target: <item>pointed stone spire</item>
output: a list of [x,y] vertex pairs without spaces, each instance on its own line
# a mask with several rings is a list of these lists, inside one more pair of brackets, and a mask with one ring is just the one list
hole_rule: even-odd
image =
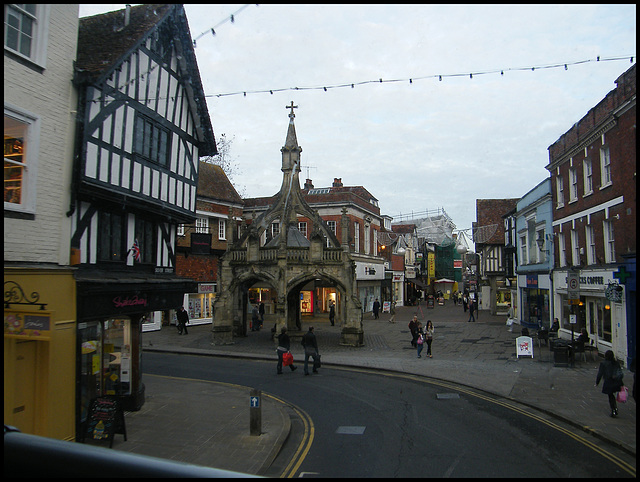
[[281,150],[282,154],[282,171],[291,170],[296,165],[296,172],[300,172],[300,155],[302,148],[298,146],[294,122],[295,115],[293,110],[298,107],[294,105],[292,100],[290,105],[285,107],[292,110],[289,114],[290,119],[288,129],[285,145]]

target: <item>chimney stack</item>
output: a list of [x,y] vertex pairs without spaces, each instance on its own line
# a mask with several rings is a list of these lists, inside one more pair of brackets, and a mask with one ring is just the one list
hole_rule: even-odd
[[124,27],[128,26],[130,22],[130,15],[131,5],[129,4],[127,4],[125,8]]
[[313,184],[311,179],[306,179],[304,186],[304,189],[309,190],[314,188]]
[[343,187],[343,185],[341,181],[341,178],[334,178],[334,181],[332,187]]

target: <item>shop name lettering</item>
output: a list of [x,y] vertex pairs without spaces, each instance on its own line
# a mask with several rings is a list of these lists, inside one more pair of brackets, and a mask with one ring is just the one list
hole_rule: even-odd
[[[580,284],[589,285],[604,285],[605,281],[603,276],[580,276],[579,279]],[[564,280],[567,281],[567,279]]]
[[147,307],[147,299],[142,297],[139,298],[136,294],[136,296],[123,298],[119,296],[113,299],[113,303],[115,307],[119,308],[131,306],[136,306],[141,305]]

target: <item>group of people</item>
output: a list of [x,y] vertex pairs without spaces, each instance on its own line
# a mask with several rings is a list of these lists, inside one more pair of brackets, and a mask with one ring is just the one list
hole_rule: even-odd
[[[307,332],[302,338],[301,343],[304,349],[305,356],[304,363],[304,375],[310,375],[308,366],[309,362],[309,358],[313,358],[312,372],[317,373],[320,366],[320,356],[316,337],[314,333],[314,327],[310,326]],[[290,361],[288,365],[293,373],[297,368],[293,363],[293,359],[290,353],[290,339],[287,333],[287,329],[284,325],[279,336],[278,334],[278,346],[276,350],[278,357],[277,370],[277,374],[283,374],[282,369],[285,364],[284,358],[287,354]]]
[[252,316],[251,331],[258,331],[262,328],[264,321],[265,308],[264,303],[260,302],[255,304],[252,310]]
[[427,345],[427,351],[426,356],[432,359],[432,344],[434,333],[434,329],[432,321],[428,320],[425,328],[423,329],[422,323],[418,321],[416,314],[408,324],[412,336],[411,345],[417,349],[417,357],[421,359],[421,354],[425,344]]

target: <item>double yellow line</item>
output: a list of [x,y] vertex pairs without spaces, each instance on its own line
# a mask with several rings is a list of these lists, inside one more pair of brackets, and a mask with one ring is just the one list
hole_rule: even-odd
[[311,418],[305,411],[291,403],[278,398],[269,394],[264,394],[264,395],[292,408],[300,418],[304,426],[304,429],[302,439],[296,451],[288,465],[279,477],[281,478],[292,478],[306,457],[310,449],[314,439],[315,429]]
[[[636,468],[630,464],[570,430],[564,428],[551,421],[517,406],[502,400],[496,399],[475,391],[462,387],[444,382],[428,379],[415,375],[385,372],[375,370],[361,369],[346,367],[333,367],[341,370],[367,373],[405,379],[442,387],[466,394],[492,403],[514,411],[544,424],[570,437],[594,451],[610,461],[632,476],[636,478]],[[589,427],[583,427],[583,430],[589,431]]]

